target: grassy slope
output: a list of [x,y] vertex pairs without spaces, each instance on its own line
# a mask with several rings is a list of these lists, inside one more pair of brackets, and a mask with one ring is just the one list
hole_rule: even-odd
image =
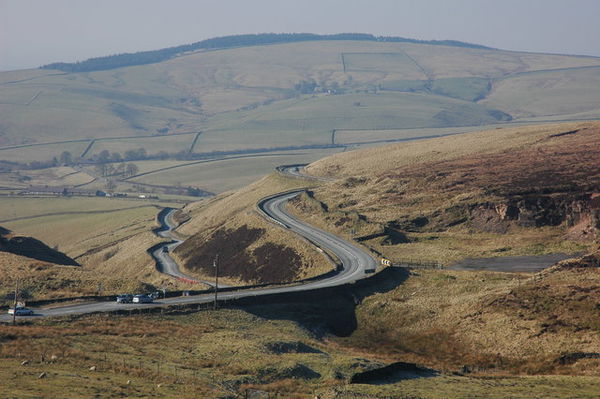
[[[569,398],[594,398],[600,385],[598,376],[568,376],[564,375],[516,376],[498,374],[491,376],[460,376],[448,374],[381,385],[348,385],[347,380],[352,374],[381,364],[395,356],[352,347],[331,337],[320,339],[296,322],[292,311],[274,304],[264,304],[244,310],[226,309],[187,314],[120,316],[88,316],[77,319],[49,320],[23,324],[17,327],[0,326],[0,376],[4,382],[2,391],[9,397],[61,396],[67,398],[98,396],[212,398],[245,393],[246,388],[253,388],[291,399],[311,399],[318,395],[323,398],[351,398],[414,397],[426,399],[503,398],[529,399],[533,389],[538,397]],[[377,317],[380,311],[373,309],[373,302],[380,306],[384,298],[377,296],[366,302],[359,314],[362,321],[367,309]],[[414,308],[414,299],[405,305],[386,303],[390,306]],[[307,380],[307,369],[319,375]],[[291,349],[278,351],[271,348],[286,345]],[[444,288],[443,280],[437,279],[437,289]],[[399,319],[403,318],[407,311],[399,310]],[[43,372],[47,373],[44,379],[36,378]],[[21,366],[24,359],[30,363]],[[455,284],[462,287],[465,281]]]
[[433,271],[415,271],[405,283],[392,291],[367,298],[357,309],[358,328],[350,337],[337,339],[341,345],[387,356],[389,360],[416,362],[447,370],[462,370],[479,376],[534,375],[597,375],[600,364],[597,359],[575,359],[560,361],[575,353],[597,353],[600,349],[599,326],[593,310],[600,294],[598,290],[598,253],[595,254],[596,267],[582,267],[574,262],[560,264],[532,278],[505,273]]
[[[597,191],[597,174],[593,166],[598,137],[598,123],[584,123],[504,129],[368,149],[360,152],[339,154],[309,165],[309,171],[318,175],[337,176],[339,180],[316,190],[316,198],[326,203],[331,212],[323,214],[313,200],[306,200],[303,205],[307,217],[320,224],[324,216],[329,221],[324,224],[347,236],[352,228],[356,237],[381,232],[385,224],[392,223],[407,234],[410,244],[387,245],[379,238],[368,242],[386,255],[396,259],[419,258],[449,263],[459,258],[505,255],[522,255],[564,251],[573,253],[590,246],[576,232],[578,227],[564,224],[533,228],[511,224],[507,234],[475,224],[474,209],[485,204],[508,204],[514,198],[530,198],[520,193],[538,191],[543,198],[571,196]],[[422,228],[409,225],[419,217],[427,217],[431,224]],[[556,137],[550,135],[581,128],[578,134]],[[449,228],[455,219],[460,223]],[[359,213],[364,219],[357,222]],[[467,221],[460,222],[461,217],[466,217]]]
[[80,263],[82,267],[65,267],[1,252],[0,272],[5,276],[0,286],[0,291],[5,292],[13,287],[15,277],[22,279],[21,285],[37,299],[52,297],[96,294],[100,282],[104,294],[140,290],[143,284],[177,286],[176,282],[161,275],[155,270],[154,262],[145,250],[161,240],[151,232],[158,211],[157,206],[174,205],[167,203],[152,204],[139,201],[97,198],[2,198],[2,216],[16,221],[2,222],[2,226],[12,230],[15,235],[32,236],[65,253]]
[[[597,111],[593,81],[597,78],[598,68],[572,69],[600,65],[596,58],[519,53],[400,43],[349,42],[307,42],[192,53],[156,64],[89,73],[59,74],[34,70],[0,73],[0,145],[88,138],[135,136],[140,138],[125,144],[132,148],[147,147],[149,153],[163,149],[175,151],[186,145],[184,138],[166,137],[145,139],[164,131],[171,133],[205,131],[195,151],[207,151],[227,149],[222,142],[235,142],[237,148],[327,143],[330,129],[350,127],[377,128],[460,126],[492,122],[485,106],[497,107],[519,116],[595,115]],[[297,82],[313,80],[325,89],[337,86],[347,93],[329,98],[294,98],[293,87]],[[1,152],[13,158],[17,152],[25,159],[47,159],[59,155],[61,148],[49,147]],[[512,101],[523,96],[523,86],[548,99],[543,102]],[[559,79],[564,88],[559,90],[539,83],[540,79]],[[120,149],[115,142],[100,142],[91,155],[103,148]],[[476,104],[471,101],[486,96],[490,79],[493,83],[490,99]],[[452,111],[453,119],[435,117],[439,110]],[[562,95],[577,103],[565,108],[560,106]],[[527,72],[558,68],[559,71],[536,74]],[[422,92],[422,96],[411,94],[411,90]]]
[[[81,172],[69,167],[56,167],[56,168],[22,171],[17,171],[10,173],[0,173],[0,186],[15,188],[26,188],[30,186],[70,186],[82,184],[89,182],[94,178],[86,173]],[[0,220],[4,220],[7,218],[6,209],[0,212]]]
[[[250,243],[248,247],[239,249],[243,252],[250,251],[266,243],[273,243],[297,252],[302,258],[301,271],[297,278],[304,278],[324,273],[331,270],[333,266],[324,256],[297,236],[272,225],[259,215],[256,209],[256,203],[262,198],[278,192],[309,185],[312,183],[301,180],[284,178],[276,174],[272,174],[241,190],[222,194],[213,199],[194,204],[190,204],[182,209],[191,215],[190,220],[177,229],[177,232],[187,238],[186,242],[177,249],[174,254],[191,274],[203,277],[212,278],[212,269],[207,269],[209,276],[205,276],[206,271],[198,270],[196,263],[192,261],[197,254],[205,250],[210,251],[205,257],[209,265],[217,250],[213,249],[205,249],[212,245],[230,246],[227,242],[209,241],[217,231],[230,230],[234,231],[244,226],[253,229],[265,229],[264,235],[256,241]],[[253,281],[240,281],[240,270],[227,281],[247,283]],[[221,262],[228,262],[221,257]],[[271,276],[264,276],[267,280]]]
[[[243,187],[256,181],[273,171],[276,167],[284,164],[303,163],[314,161],[326,156],[339,152],[340,148],[316,151],[290,151],[259,154],[230,159],[218,159],[200,162],[180,163],[185,166],[161,171],[160,167],[156,167],[157,172],[130,179],[129,181],[153,184],[158,184],[162,182],[179,183],[184,186],[200,187],[214,193],[221,193]],[[145,167],[145,162],[135,162],[140,165],[140,170]],[[165,167],[169,167],[169,161],[165,161]]]
[[587,87],[598,87],[600,78],[600,69],[596,68],[573,69],[565,74],[564,71],[555,71],[527,73],[520,74],[512,78],[498,81],[494,86],[492,93],[480,103],[494,108],[502,109],[518,118],[562,115],[564,120],[572,116],[593,110],[597,112],[598,107],[589,107],[599,96],[592,90],[586,90]]

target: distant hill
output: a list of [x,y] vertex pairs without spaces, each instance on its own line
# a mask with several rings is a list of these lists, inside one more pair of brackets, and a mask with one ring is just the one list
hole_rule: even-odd
[[483,49],[490,48],[485,46],[452,40],[421,40],[390,36],[375,36],[370,34],[356,33],[346,33],[327,35],[321,35],[306,33],[264,33],[258,34],[235,35],[213,38],[189,44],[149,51],[119,54],[93,58],[79,62],[71,63],[54,63],[41,66],[42,69],[55,69],[68,72],[86,72],[113,69],[128,66],[149,64],[163,61],[185,52],[207,49],[225,49],[239,47],[297,42],[310,41],[337,40],[371,41],[384,42],[402,42],[452,46]]
[[[125,159],[128,152],[143,152],[152,159],[192,159],[290,149],[310,151],[326,148],[339,149],[394,140],[474,130],[486,125],[600,118],[600,58],[513,52],[454,42],[422,42],[408,39],[356,34],[324,36],[305,34],[238,35],[202,41],[198,50],[185,46],[149,54],[148,64],[114,68],[121,58],[106,57],[57,69],[35,69],[0,73],[0,162],[51,162],[67,150],[73,158],[96,159],[106,150],[113,159]],[[138,63],[141,57],[122,55],[126,62]]]

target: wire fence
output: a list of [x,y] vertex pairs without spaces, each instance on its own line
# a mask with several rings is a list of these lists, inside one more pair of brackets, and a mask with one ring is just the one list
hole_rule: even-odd
[[438,270],[443,269],[443,264],[439,262],[435,261],[428,261],[413,259],[397,259],[391,262],[391,266],[400,267],[406,267],[414,269],[436,269]]

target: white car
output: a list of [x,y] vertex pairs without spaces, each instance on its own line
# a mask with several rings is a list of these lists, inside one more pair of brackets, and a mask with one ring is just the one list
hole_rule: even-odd
[[153,298],[150,296],[145,294],[141,294],[139,295],[135,295],[133,298],[133,303],[151,303],[153,302]]
[[12,315],[21,316],[25,316],[32,315],[34,314],[33,310],[23,307],[18,307],[15,309],[11,308],[8,310],[8,314]]

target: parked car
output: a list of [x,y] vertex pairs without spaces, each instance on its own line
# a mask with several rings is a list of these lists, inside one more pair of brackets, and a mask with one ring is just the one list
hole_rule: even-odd
[[169,250],[167,246],[166,246],[162,248],[162,252],[164,253],[168,253],[169,251]]
[[132,303],[133,299],[133,295],[129,294],[125,294],[117,296],[116,301],[118,303]]
[[153,302],[153,298],[150,296],[145,294],[141,294],[139,295],[135,295],[133,298],[133,303],[151,303]]
[[156,291],[150,294],[148,295],[154,300],[159,299],[162,293],[160,291]]
[[8,314],[12,315],[14,314],[18,316],[25,316],[32,315],[34,314],[33,310],[30,309],[25,307],[15,307],[17,308],[12,308],[8,310]]

